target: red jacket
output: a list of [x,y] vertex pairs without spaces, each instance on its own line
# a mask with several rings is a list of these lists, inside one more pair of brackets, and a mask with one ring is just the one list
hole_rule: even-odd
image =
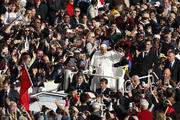
[[147,110],[142,110],[142,111],[137,113],[137,116],[139,120],[153,120],[153,117],[151,112]]
[[66,9],[68,14],[71,16],[73,15],[73,5],[69,4],[68,2],[65,7],[65,9]]

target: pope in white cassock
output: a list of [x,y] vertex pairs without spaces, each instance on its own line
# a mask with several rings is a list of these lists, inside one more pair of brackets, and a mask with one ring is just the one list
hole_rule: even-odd
[[[89,71],[91,75],[94,69],[96,70],[96,74],[103,75],[101,76],[103,77],[94,76],[94,77],[91,83],[91,90],[94,91],[98,88],[100,88],[100,79],[104,77],[103,76],[108,76],[114,77],[113,70],[113,64],[114,64],[120,61],[120,60],[124,55],[124,53],[123,52],[107,51],[107,46],[106,44],[102,44],[100,48],[100,51],[95,52],[90,63],[89,70]],[[107,77],[105,78],[108,79],[108,87],[111,88],[116,88],[117,84],[116,86],[116,79],[107,78]]]

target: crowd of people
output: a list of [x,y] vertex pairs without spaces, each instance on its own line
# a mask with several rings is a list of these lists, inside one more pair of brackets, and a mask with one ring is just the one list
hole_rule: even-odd
[[[0,0],[0,98],[0,120],[98,120],[180,120],[180,0],[66,0]],[[23,65],[27,66],[33,86],[32,94],[38,93],[45,90],[44,83],[53,80],[55,84],[59,84],[58,91],[64,90],[68,95],[65,99],[66,103],[65,106],[60,105],[61,100],[56,101],[57,110],[55,112],[46,106],[41,106],[41,111],[36,113],[33,111],[27,110],[22,106],[19,105],[19,90],[21,82],[21,77]],[[117,81],[111,77],[116,77],[113,69],[118,68],[123,66],[129,66],[124,70],[126,74],[122,76],[125,81],[118,81],[122,84],[128,80],[127,84],[117,89]],[[96,97],[92,99],[87,92],[92,92]],[[142,76],[152,75],[154,77],[141,79]],[[93,76],[97,74],[101,76]]]

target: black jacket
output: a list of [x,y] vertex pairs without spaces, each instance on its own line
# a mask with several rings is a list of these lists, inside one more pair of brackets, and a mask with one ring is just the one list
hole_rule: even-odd
[[[70,23],[72,27],[72,29],[76,28],[78,25],[79,24],[76,19],[74,15],[71,17]],[[78,19],[80,23],[80,16]]]
[[78,90],[82,90],[82,92],[86,92],[90,91],[89,87],[87,83],[86,84],[84,80],[78,88],[78,86],[76,82],[72,83],[71,83],[69,88],[74,87]]
[[[17,105],[19,101],[19,93],[15,90],[11,88],[10,89],[10,90],[7,97],[8,97],[10,101],[12,101],[16,102]],[[5,102],[6,97],[5,96],[5,90],[1,90],[0,93],[0,107],[7,107],[7,104]]]
[[170,67],[170,62],[168,61],[166,61],[165,68],[169,68],[171,72],[171,79],[175,81],[176,81],[176,83],[180,81],[180,60],[179,60],[176,58],[174,63],[172,67]]
[[113,91],[109,88],[106,88],[104,92],[103,90],[103,93],[101,88],[100,88],[96,89],[97,96],[98,95],[102,94],[106,96],[110,95],[110,91]]
[[148,54],[144,57],[143,56],[143,52],[140,53],[138,57],[136,62],[137,62],[136,66],[136,70],[135,73],[140,76],[144,76],[148,74],[148,70],[152,68],[153,68],[152,64],[153,65],[154,62],[154,68],[155,67],[157,67],[158,63],[158,58],[154,50],[152,49],[151,49]]

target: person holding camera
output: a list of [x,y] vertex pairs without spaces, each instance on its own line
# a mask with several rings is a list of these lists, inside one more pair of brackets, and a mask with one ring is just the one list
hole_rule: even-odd
[[135,109],[137,113],[138,114],[136,114],[139,120],[153,120],[153,118],[152,114],[148,109],[149,104],[147,100],[145,99],[141,99],[140,102],[140,111],[136,106]]

